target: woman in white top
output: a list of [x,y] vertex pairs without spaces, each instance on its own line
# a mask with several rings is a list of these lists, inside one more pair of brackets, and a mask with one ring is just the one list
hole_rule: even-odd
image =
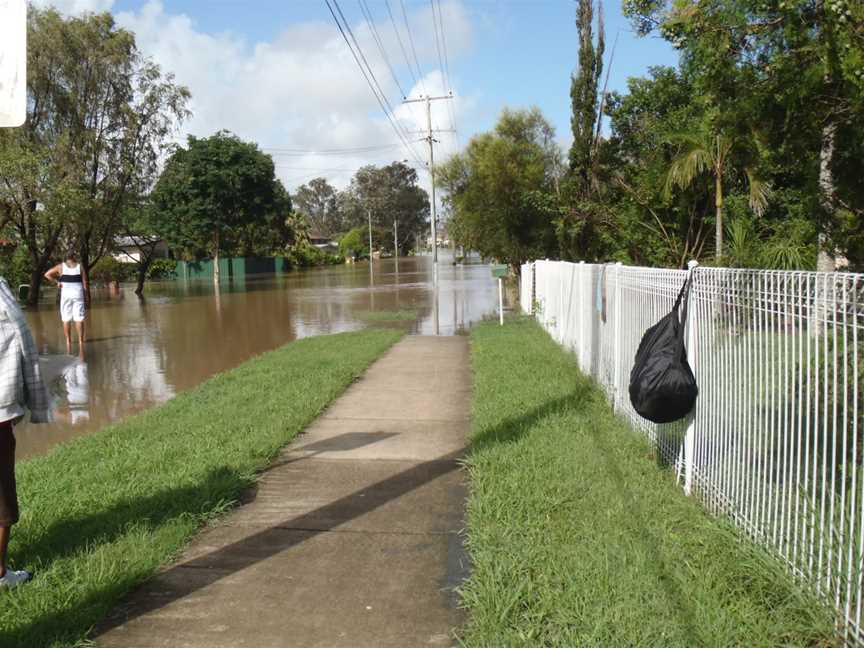
[[44,276],[50,281],[59,283],[61,292],[60,301],[60,310],[68,354],[72,354],[71,325],[74,320],[78,337],[79,347],[79,355],[83,358],[84,350],[84,323],[86,315],[86,296],[88,285],[86,278],[81,271],[81,267],[74,252],[70,252],[62,263],[48,270]]

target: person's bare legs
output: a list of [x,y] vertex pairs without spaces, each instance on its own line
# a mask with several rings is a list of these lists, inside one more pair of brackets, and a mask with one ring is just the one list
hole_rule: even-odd
[[0,526],[0,578],[6,575],[6,565],[9,541],[10,537],[10,531],[11,527],[7,526]]
[[84,321],[76,321],[75,324],[78,337],[79,349],[79,355],[82,359],[84,355],[85,338],[84,335]]
[[67,355],[72,355],[71,327],[71,322],[63,322],[63,327],[66,344]]

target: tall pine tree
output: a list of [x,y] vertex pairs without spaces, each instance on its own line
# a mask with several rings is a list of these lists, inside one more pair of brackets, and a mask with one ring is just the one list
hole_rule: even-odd
[[591,170],[598,102],[598,85],[602,70],[602,61],[605,45],[605,41],[602,0],[598,0],[597,41],[595,46],[593,30],[594,13],[592,0],[578,0],[576,22],[579,44],[578,70],[571,78],[571,102],[572,106],[571,127],[574,139],[569,155],[570,172],[579,179],[583,190],[587,188]]

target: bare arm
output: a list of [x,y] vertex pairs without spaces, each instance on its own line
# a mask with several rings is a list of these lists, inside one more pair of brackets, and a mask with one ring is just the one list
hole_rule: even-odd
[[57,264],[57,265],[48,270],[44,275],[47,280],[56,283],[59,279],[62,274],[62,264]]

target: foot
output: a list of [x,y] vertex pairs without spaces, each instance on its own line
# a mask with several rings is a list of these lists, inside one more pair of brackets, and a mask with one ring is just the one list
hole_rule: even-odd
[[0,589],[12,589],[29,581],[33,577],[29,572],[22,570],[15,570],[7,569],[7,570],[4,576],[0,578]]

